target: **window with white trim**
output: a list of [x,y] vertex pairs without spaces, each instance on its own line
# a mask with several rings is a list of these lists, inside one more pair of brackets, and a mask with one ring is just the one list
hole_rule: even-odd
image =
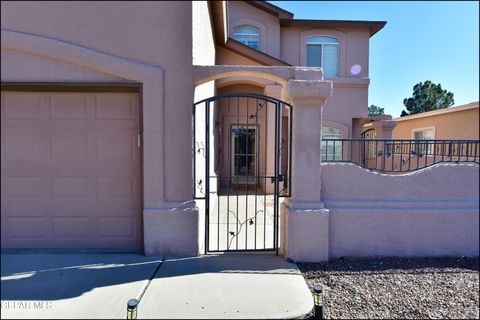
[[[434,130],[432,129],[419,129],[415,130],[414,128],[413,133],[413,139],[416,140],[433,140],[434,138]],[[432,143],[426,142],[417,142],[419,143],[415,143],[415,147],[414,149],[417,154],[422,155],[427,153],[429,154],[433,154],[433,147]]]
[[413,130],[415,140],[430,140],[434,139],[434,133],[433,129],[424,129],[422,130]]
[[338,77],[339,49],[339,43],[337,38],[330,36],[313,36],[306,39],[306,60],[307,66],[312,67],[322,67],[324,72],[324,76],[329,77]]
[[321,151],[322,161],[329,160],[341,160],[342,154],[342,145],[341,141],[335,142],[331,140],[327,141],[323,141],[326,139],[342,139],[343,137],[342,130],[336,128],[323,126],[321,129],[321,139],[322,137],[321,146]]
[[234,39],[254,49],[259,50],[260,48],[260,44],[259,40],[260,40],[259,30],[255,27],[247,25],[243,25],[245,26],[241,26],[234,28]]

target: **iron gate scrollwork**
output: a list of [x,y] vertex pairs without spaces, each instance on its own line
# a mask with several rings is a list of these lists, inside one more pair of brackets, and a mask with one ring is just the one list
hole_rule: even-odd
[[274,251],[278,254],[279,240],[279,202],[281,197],[289,197],[291,192],[292,106],[280,100],[263,95],[248,93],[237,93],[217,96],[194,103],[193,108],[193,197],[197,200],[203,200],[199,206],[203,207],[205,215],[205,253],[214,252]]

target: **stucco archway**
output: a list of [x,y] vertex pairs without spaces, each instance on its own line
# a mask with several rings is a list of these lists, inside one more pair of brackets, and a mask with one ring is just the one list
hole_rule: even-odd
[[130,60],[59,40],[37,35],[2,29],[1,34],[1,49],[25,53],[52,60],[63,62],[117,77],[142,84],[143,124],[143,140],[144,144],[143,165],[144,193],[144,207],[162,207],[164,198],[163,167],[163,153],[160,145],[152,143],[163,139],[163,104],[164,72],[162,68]]

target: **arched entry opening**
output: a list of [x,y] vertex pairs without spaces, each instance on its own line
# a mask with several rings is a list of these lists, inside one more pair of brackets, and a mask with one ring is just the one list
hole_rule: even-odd
[[272,251],[278,253],[279,243],[279,198],[290,196],[291,186],[291,178],[292,106],[278,99],[256,93],[239,93],[235,92],[214,96],[195,103],[193,107],[193,195],[196,200],[203,203],[205,215],[205,253],[216,252]]

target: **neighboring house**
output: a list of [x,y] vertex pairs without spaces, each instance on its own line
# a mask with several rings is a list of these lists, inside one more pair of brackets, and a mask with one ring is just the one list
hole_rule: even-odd
[[479,140],[479,101],[444,109],[436,110],[392,119],[398,123],[393,131],[393,139],[418,139],[461,140]]
[[[295,20],[292,13],[263,1],[75,2],[36,1],[32,2],[1,1],[1,248],[96,249],[133,250],[151,254],[183,256],[215,251],[230,251],[233,242],[238,251],[272,250],[297,260],[318,261],[340,256],[469,254],[476,251],[471,213],[459,220],[457,213],[472,209],[478,184],[443,172],[428,179],[450,181],[454,200],[461,196],[462,210],[449,203],[457,228],[434,230],[431,243],[420,237],[430,233],[410,226],[432,226],[435,215],[418,210],[401,224],[392,220],[404,217],[395,212],[380,216],[367,209],[381,205],[382,211],[395,210],[378,200],[390,197],[382,193],[399,190],[399,179],[380,177],[353,166],[321,166],[321,152],[343,156],[349,148],[322,144],[320,132],[324,138],[360,138],[368,111],[369,41],[386,23],[381,21]],[[424,193],[407,190],[394,195],[407,206]],[[379,133],[392,127],[389,122],[372,123]],[[363,155],[350,145],[350,158]],[[447,241],[431,252],[439,236]],[[414,176],[409,183],[422,184],[422,176]],[[406,228],[394,233],[389,229],[400,225]],[[428,222],[416,224],[416,216]],[[477,168],[459,168],[460,173]],[[464,238],[456,239],[461,228]],[[469,182],[470,187],[455,193]],[[357,201],[365,201],[359,211]],[[450,217],[441,220],[449,225]]]

